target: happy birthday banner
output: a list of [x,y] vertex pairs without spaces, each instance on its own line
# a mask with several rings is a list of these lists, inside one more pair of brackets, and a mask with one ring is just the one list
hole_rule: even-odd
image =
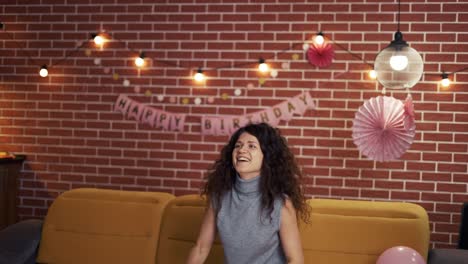
[[138,102],[129,98],[128,96],[121,94],[117,99],[114,110],[123,113],[126,117],[130,119],[132,118],[142,124],[148,124],[153,127],[167,131],[177,131],[181,132],[184,130],[185,118],[185,114],[179,114],[167,112],[159,109],[154,108]]
[[[230,135],[235,132],[238,128],[242,127],[250,123],[259,123],[263,122],[268,123],[273,126],[277,126],[281,120],[288,121],[292,118],[294,114],[303,115],[308,109],[315,109],[315,105],[308,91],[303,93],[264,110],[259,111],[240,116],[203,116],[201,120],[201,131],[203,135]],[[114,110],[122,113],[129,119],[133,119],[142,124],[148,124],[152,127],[168,131],[173,131],[184,132],[185,116],[187,115],[168,112],[148,106],[132,99],[122,93],[117,99],[115,105]]]
[[309,93],[305,92],[267,109],[248,114],[241,116],[203,116],[201,121],[202,133],[204,135],[230,135],[235,132],[239,128],[250,123],[260,123],[264,122],[276,127],[281,120],[288,121],[292,118],[294,114],[303,115],[307,109],[315,109],[315,105]]

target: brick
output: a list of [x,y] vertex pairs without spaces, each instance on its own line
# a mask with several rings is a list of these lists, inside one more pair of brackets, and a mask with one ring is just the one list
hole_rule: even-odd
[[449,162],[452,161],[452,154],[450,153],[423,153],[423,160],[428,161],[445,161]]
[[161,186],[161,179],[147,178],[140,178],[140,177],[135,180],[135,182],[136,184],[144,186],[154,186],[158,187]]
[[373,186],[373,181],[371,180],[353,179],[345,179],[345,181],[344,186],[348,187],[363,188],[372,188]]
[[335,188],[331,188],[331,195],[337,197],[353,197],[355,198],[359,196],[359,191],[355,189],[336,188]]
[[400,181],[396,181],[380,180],[375,180],[375,184],[374,182],[375,188],[390,189],[403,189],[404,185],[404,182]]
[[181,187],[185,188],[188,187],[188,181],[184,181],[168,180],[163,180],[163,186],[170,187]]
[[435,186],[437,186],[433,183],[415,182],[409,182],[409,181],[405,183],[405,189],[411,190],[430,191],[435,191]]
[[434,231],[437,232],[442,232],[447,233],[451,232],[452,233],[457,233],[459,230],[459,225],[457,224],[449,224],[437,223],[436,222]]
[[379,190],[361,190],[360,195],[360,197],[365,198],[370,198],[375,199],[373,198],[384,199],[389,199],[390,195],[389,196],[390,192],[389,191]]
[[[119,177],[113,176],[111,179],[111,184],[126,185],[131,185],[135,184],[136,181],[135,178],[125,177]],[[130,174],[125,173],[127,174],[124,175],[136,175],[134,174],[128,173]]]
[[438,145],[438,151],[445,152],[462,152],[460,153],[466,152],[464,153],[468,152],[468,145],[464,144],[458,144],[446,143],[442,143]]
[[391,199],[394,200],[409,201],[413,200],[415,201],[420,200],[420,193],[418,192],[400,191],[391,191],[390,196]]
[[315,185],[318,186],[343,186],[343,179],[335,178],[322,178],[316,177],[315,181]]
[[454,172],[466,172],[467,168],[467,164],[455,164],[443,163],[439,163],[437,164],[437,168],[439,171]]
[[449,142],[453,141],[453,134],[449,133],[432,133],[427,132],[423,133],[423,139],[426,141],[444,141]]
[[452,181],[452,177],[450,173],[439,173],[423,172],[422,175],[422,180],[425,181],[434,181],[438,182],[445,181],[449,182]]
[[376,168],[381,169],[396,169],[394,170],[401,169],[399,170],[403,169],[404,164],[402,162],[396,161],[388,161],[386,162],[380,162],[376,163]]
[[450,194],[442,193],[430,193],[423,192],[421,195],[421,199],[424,200],[434,201],[437,202],[450,202]]
[[442,183],[438,183],[437,186],[437,191],[443,192],[460,193],[466,193],[467,191],[467,185],[465,184],[458,184]]
[[413,172],[407,171],[392,171],[391,173],[391,177],[392,179],[411,180],[419,180],[420,178],[420,172],[418,171]]

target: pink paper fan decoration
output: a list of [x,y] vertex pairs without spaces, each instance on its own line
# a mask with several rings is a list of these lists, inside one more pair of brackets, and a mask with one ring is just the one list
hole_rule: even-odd
[[327,43],[320,45],[314,43],[309,46],[309,48],[307,52],[307,56],[309,63],[318,67],[327,67],[331,65],[335,54],[333,48],[333,46],[329,43]]
[[412,129],[414,130],[415,128],[414,106],[413,104],[412,97],[409,93],[405,101],[404,106],[405,115],[404,122],[405,129],[409,130]]
[[356,113],[353,123],[353,131],[352,136],[355,144],[361,152],[370,159],[382,162],[398,159],[401,155],[405,153],[412,143],[415,135],[415,131],[414,118],[412,125],[408,129],[405,125],[405,119],[410,116],[406,111],[406,107],[401,101],[389,96],[379,96],[370,99],[363,104]]

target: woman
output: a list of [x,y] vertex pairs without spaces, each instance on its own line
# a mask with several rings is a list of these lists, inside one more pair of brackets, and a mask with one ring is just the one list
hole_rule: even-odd
[[308,222],[308,208],[305,202],[305,198],[299,184],[301,173],[293,154],[288,147],[286,140],[278,130],[266,124],[249,124],[235,132],[228,143],[221,151],[221,158],[215,162],[213,169],[209,174],[203,192],[208,198],[208,205],[196,244],[191,251],[187,263],[203,263],[208,255],[218,231],[223,245],[226,263],[242,264],[246,263],[303,263],[303,254],[298,227],[297,216],[301,217],[304,221]]

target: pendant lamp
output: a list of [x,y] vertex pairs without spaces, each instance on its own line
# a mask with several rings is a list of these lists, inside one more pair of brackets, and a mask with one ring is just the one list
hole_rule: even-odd
[[385,88],[396,89],[407,89],[411,88],[418,83],[423,73],[423,61],[421,56],[415,49],[411,48],[403,38],[403,34],[400,31],[400,1],[398,1],[398,27],[397,31],[394,35],[394,39],[387,47],[380,51],[375,60],[374,65],[374,69],[377,75],[377,79]]

